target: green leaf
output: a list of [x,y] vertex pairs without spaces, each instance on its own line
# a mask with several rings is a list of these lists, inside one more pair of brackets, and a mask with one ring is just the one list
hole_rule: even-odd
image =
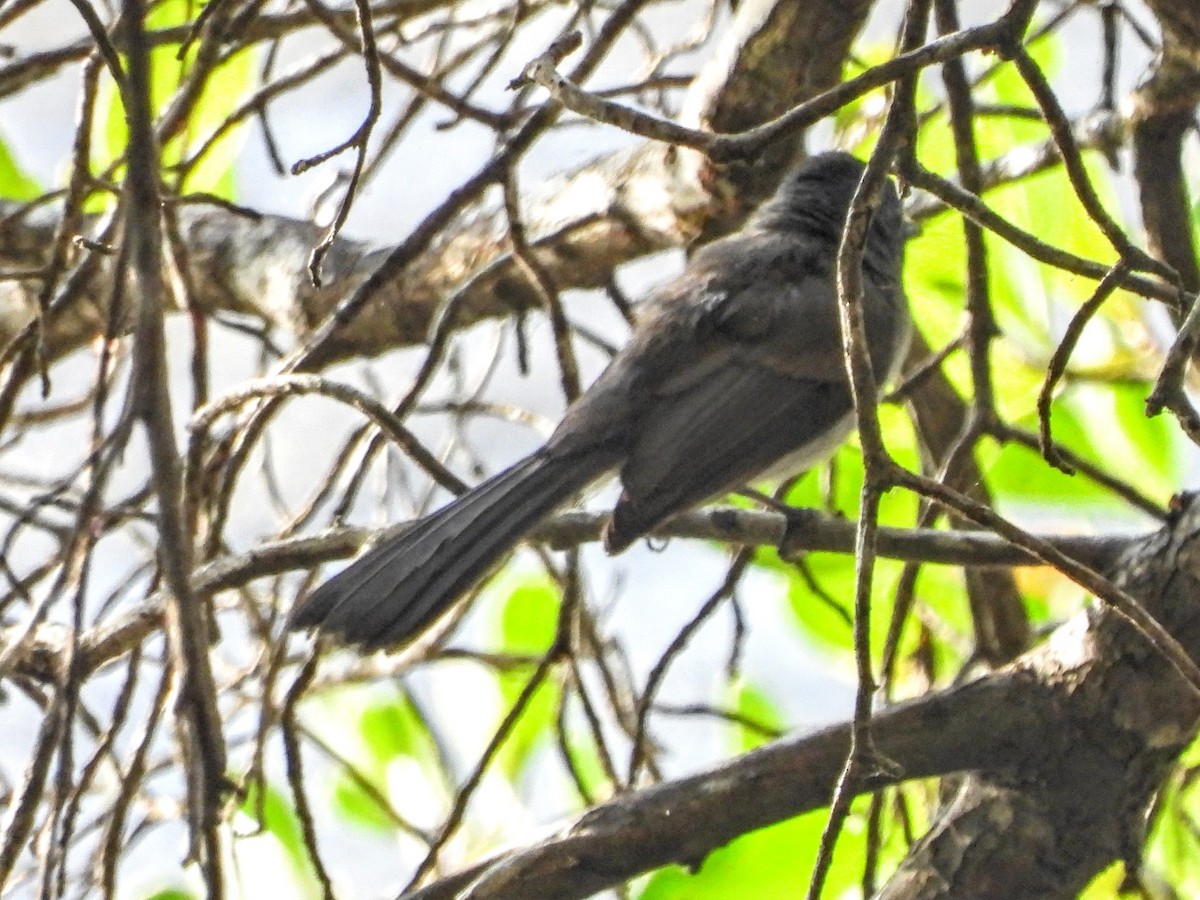
[[0,198],[18,201],[28,201],[41,195],[43,190],[36,180],[26,174],[20,167],[13,156],[6,142],[0,139]]
[[296,872],[306,876],[310,873],[308,854],[304,843],[302,826],[293,806],[284,794],[268,784],[260,802],[260,785],[256,782],[251,782],[247,793],[240,806],[241,812],[257,821],[261,810],[262,818],[261,824],[265,831],[274,837],[285,851]]
[[[537,658],[549,651],[555,637],[560,609],[560,594],[558,589],[544,574],[519,570],[507,570],[494,584],[492,590],[503,596],[496,623],[501,649],[506,653]],[[510,780],[516,781],[528,762],[549,737],[561,696],[559,685],[546,681],[536,689],[497,756],[499,767]],[[533,666],[499,672],[497,679],[505,711],[511,708],[524,690],[533,671]]]
[[[543,576],[526,576],[519,578],[509,591],[500,612],[500,636],[503,649],[513,654],[538,655],[545,653],[553,641],[556,630],[560,604],[558,588]],[[502,580],[502,587],[510,582],[507,578]]]
[[[169,160],[174,163],[199,150],[208,137],[233,113],[252,90],[257,68],[257,52],[252,48],[234,54],[215,69],[207,82],[201,98],[188,121],[187,133],[181,136],[172,146],[173,153]],[[234,166],[244,143],[248,120],[243,120],[217,140],[192,170],[183,186],[185,192],[206,192],[231,200],[235,198]]]
[[431,784],[437,782],[438,755],[436,746],[424,721],[406,693],[345,689],[331,692],[324,698],[326,718],[322,723],[322,730],[339,753],[355,766],[358,776],[368,781],[377,793],[366,790],[358,778],[341,769],[332,778],[330,802],[336,813],[346,821],[372,831],[392,831],[397,826],[388,812],[380,808],[380,799],[389,797],[388,769],[397,759],[412,759],[427,776]]
[[912,317],[931,348],[939,348],[959,336],[964,322],[965,264],[961,224],[951,215],[941,215],[923,224],[920,233],[909,240],[905,255],[904,282]]
[[[998,237],[988,236],[990,284],[997,321],[1009,339],[1016,341],[1030,359],[1047,360],[1074,311],[1094,292],[1095,282],[1040,264]],[[1087,215],[1064,170],[1058,167],[991,191],[986,199],[997,213],[1027,232],[1050,236],[1055,247],[1103,263],[1115,262],[1116,254],[1096,223]],[[1089,178],[1105,206],[1111,210],[1114,203],[1109,174],[1093,153],[1084,160]]]
[[388,813],[381,808],[378,798],[368,791],[358,780],[342,770],[335,776],[332,791],[331,803],[334,812],[340,819],[369,831],[388,834],[396,829],[396,823]]
[[159,890],[152,894],[146,896],[146,900],[196,900],[196,895],[182,888],[174,887],[171,887]]
[[1195,741],[1180,760],[1181,767],[1164,788],[1159,798],[1160,811],[1154,821],[1145,851],[1143,877],[1152,877],[1171,886],[1172,896],[1185,897],[1200,896],[1200,837],[1195,823],[1200,820],[1200,792],[1195,781],[1187,776],[1187,772],[1194,771],[1198,746]]
[[1125,865],[1121,862],[1114,862],[1095,876],[1085,890],[1079,894],[1078,900],[1111,900],[1122,895],[1121,889],[1124,883],[1126,875]]
[[[1093,464],[1120,477],[1151,498],[1165,504],[1179,481],[1181,461],[1178,435],[1167,417],[1147,418],[1143,404],[1150,386],[1140,383],[1097,383],[1077,382],[1066,389],[1052,404],[1051,426],[1054,439]],[[1097,512],[1129,513],[1127,502],[1083,475],[1067,475],[1049,465],[1037,451],[1012,444],[1000,448],[985,442],[977,454],[988,485],[1001,503],[1019,503],[1042,508],[1075,505]],[[1030,431],[1038,429],[1037,415],[1031,412],[1015,422]]]
[[1065,399],[1078,414],[1087,432],[1095,460],[1148,494],[1165,503],[1182,480],[1179,432],[1169,416],[1163,415],[1152,418],[1146,415],[1145,401],[1152,388],[1152,384],[1132,382],[1094,383],[1078,382],[1070,388]]
[[[765,728],[780,732],[785,729],[785,720],[781,711],[764,690],[752,684],[740,681],[731,687],[733,709],[748,721],[761,724]],[[771,740],[770,736],[762,731],[739,723],[734,723],[732,728],[735,743],[732,752],[738,754],[747,752]]]
[[368,705],[360,715],[358,732],[373,761],[383,766],[397,756],[428,756],[432,751],[432,741],[425,723],[404,693],[390,699],[381,699]]
[[[164,168],[174,166],[194,154],[250,93],[254,83],[258,50],[251,48],[231,55],[210,72],[200,95],[194,102],[181,128],[169,137],[161,151]],[[181,191],[206,192],[233,200],[235,192],[233,168],[244,138],[245,121],[226,132],[206,153],[191,171]],[[106,168],[124,155],[128,142],[128,129],[123,103],[114,83],[106,72],[101,83],[95,127],[96,145],[100,149],[95,162],[98,168]],[[179,43],[163,43],[151,50],[151,107],[153,116],[161,114],[188,79],[195,62],[197,48],[194,44],[183,57],[179,57]],[[147,26],[161,30],[189,24],[196,9],[194,0],[161,0],[153,5],[147,19]]]

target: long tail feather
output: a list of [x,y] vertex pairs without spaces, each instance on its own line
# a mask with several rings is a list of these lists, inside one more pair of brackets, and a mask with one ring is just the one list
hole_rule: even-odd
[[548,514],[612,465],[614,460],[600,454],[551,458],[535,454],[503,471],[401,533],[377,545],[317,589],[291,612],[289,628],[315,628],[338,635],[346,642],[374,648],[406,643],[424,630]]

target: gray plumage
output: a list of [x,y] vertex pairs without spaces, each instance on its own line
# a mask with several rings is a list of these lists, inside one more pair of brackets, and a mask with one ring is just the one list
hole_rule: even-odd
[[[822,460],[844,440],[853,427],[853,405],[842,358],[835,279],[837,244],[864,165],[846,153],[825,153],[799,165],[740,231],[698,250],[682,274],[649,297],[630,341],[589,389],[570,408],[545,446],[394,537],[378,544],[307,597],[291,614],[290,628],[317,628],[369,648],[403,644],[423,632],[544,518],[594,480],[615,468],[624,488],[603,534],[606,550],[617,553],[674,515],[783,465],[796,473]],[[894,372],[907,342],[909,319],[901,284],[903,225],[899,198],[889,182],[874,215],[864,254],[864,309],[870,355],[880,384]]]

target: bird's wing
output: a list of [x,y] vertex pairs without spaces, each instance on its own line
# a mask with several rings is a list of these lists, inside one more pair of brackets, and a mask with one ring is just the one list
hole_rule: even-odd
[[648,418],[620,474],[624,490],[613,515],[605,542],[611,551],[623,548],[672,515],[743,484],[785,460],[798,472],[822,459],[843,440],[852,428],[852,401],[846,381],[799,378],[783,375],[750,361],[731,358],[696,381],[672,384],[673,392],[663,398]]
[[[611,550],[620,549],[675,513],[746,483],[767,470],[798,472],[825,459],[851,432],[853,405],[844,367],[836,290],[830,271],[819,260],[804,262],[785,250],[775,255],[751,255],[761,263],[756,278],[744,272],[727,281],[710,282],[704,299],[686,305],[696,317],[689,357],[677,356],[671,372],[654,386],[621,474],[624,489],[605,540]],[[872,336],[872,361],[880,381],[886,380],[903,342],[905,318],[898,286],[865,279],[867,332]],[[735,285],[737,290],[717,291],[722,282]],[[795,271],[809,271],[808,277],[795,279]]]

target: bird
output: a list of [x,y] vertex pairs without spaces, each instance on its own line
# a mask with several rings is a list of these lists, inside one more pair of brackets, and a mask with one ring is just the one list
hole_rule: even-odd
[[[408,645],[425,632],[542,521],[601,477],[616,472],[622,488],[602,533],[609,554],[620,552],[674,516],[771,473],[796,474],[827,459],[854,429],[854,403],[843,359],[836,280],[836,257],[847,214],[866,166],[847,152],[831,151],[809,157],[785,175],[776,191],[733,233],[696,250],[680,275],[650,293],[627,342],[593,383],[570,406],[544,446],[368,550],[294,606],[287,624],[292,630],[316,630],[367,651]],[[905,230],[901,203],[893,182],[887,180],[873,213],[863,251],[863,307],[869,357],[880,386],[895,375],[912,329],[902,279]]]

